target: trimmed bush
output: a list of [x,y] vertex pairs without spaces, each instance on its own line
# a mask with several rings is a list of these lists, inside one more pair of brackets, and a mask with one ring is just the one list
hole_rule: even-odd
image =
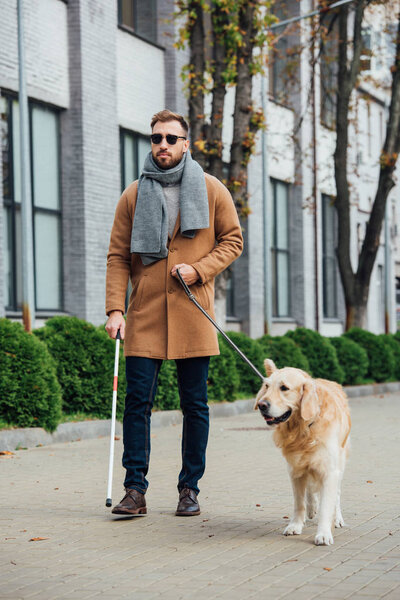
[[159,375],[156,395],[154,403],[154,408],[160,410],[172,410],[180,408],[180,404],[178,387],[176,365],[174,360],[164,360],[161,367]]
[[375,381],[380,382],[390,379],[393,375],[395,367],[395,360],[392,351],[379,336],[360,328],[354,327],[345,333],[344,337],[351,339],[363,347],[366,351],[368,355],[369,365],[367,376]]
[[208,380],[208,394],[210,399],[218,401],[233,401],[237,398],[237,394],[240,386],[240,381],[238,371],[236,365],[235,352],[219,333],[218,338],[220,350],[220,355],[211,357],[210,362]]
[[[233,332],[227,332],[228,336],[247,357],[262,374],[264,373],[263,360],[263,349],[259,342],[249,337],[243,333]],[[261,380],[246,363],[237,352],[233,350],[240,382],[240,392],[247,393],[251,395],[257,393],[261,384]],[[225,340],[224,343],[229,344]]]
[[400,381],[400,344],[394,334],[382,334],[377,336],[383,340],[383,341],[392,352],[393,353],[394,361],[393,377],[398,381]]
[[274,362],[278,368],[289,367],[298,368],[308,372],[310,368],[307,358],[304,355],[301,350],[292,339],[284,336],[278,336],[274,337],[267,335],[265,335],[258,339],[264,350],[264,358],[269,358],[274,361]]
[[316,331],[301,327],[292,331],[288,331],[285,335],[294,341],[299,347],[308,360],[310,369],[310,373],[313,377],[329,379],[339,383],[343,382],[345,374],[339,363],[335,349],[329,341]]
[[33,335],[26,332],[20,324],[1,318],[0,326],[0,417],[7,423],[23,427],[42,427],[51,432],[57,427],[61,416],[61,390],[56,377],[56,371],[54,362],[45,345]]
[[[48,320],[43,328],[39,329],[34,332],[38,338],[45,342],[56,363],[57,377],[62,389],[62,408],[64,413],[68,414],[82,412],[101,418],[111,418],[115,345],[115,341],[110,338],[103,327],[96,327],[86,321],[73,317],[55,317]],[[126,383],[125,382],[125,365],[121,344],[119,365],[117,417],[121,418],[123,414]]]
[[349,338],[342,336],[329,338],[331,343],[335,347],[340,366],[341,366],[344,371],[345,375],[343,383],[347,385],[354,385],[362,382],[368,371],[368,355],[364,348]]

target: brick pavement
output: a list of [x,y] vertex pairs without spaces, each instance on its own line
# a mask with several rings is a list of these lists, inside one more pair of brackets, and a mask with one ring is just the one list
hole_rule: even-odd
[[[343,485],[343,514],[348,527],[335,531],[335,545],[328,547],[314,547],[315,524],[307,523],[302,536],[284,537],[281,533],[292,510],[292,497],[285,462],[257,413],[213,419],[207,461],[207,471],[201,483],[201,516],[177,519],[174,515],[177,500],[176,479],[179,468],[180,426],[169,426],[154,430],[147,517],[133,519],[115,518],[105,506],[108,453],[108,440],[104,438],[17,451],[11,458],[0,458],[1,483],[0,492],[0,599],[65,600],[96,598],[150,600],[266,598],[270,600],[293,597],[297,600],[354,598],[400,600],[400,534],[399,479],[400,397],[398,393],[351,400],[353,424],[351,454]],[[119,500],[122,492],[123,469],[118,465],[123,443],[117,441],[113,499]],[[28,542],[34,537],[48,538],[40,541]]]

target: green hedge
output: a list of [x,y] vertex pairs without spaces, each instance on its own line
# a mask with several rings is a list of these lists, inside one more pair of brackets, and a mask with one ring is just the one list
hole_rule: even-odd
[[[264,373],[263,360],[263,349],[259,342],[249,337],[243,333],[233,332],[227,332],[228,336],[235,344],[247,357],[262,374]],[[257,393],[260,388],[261,380],[239,355],[236,351],[233,350],[240,382],[240,392],[244,393],[253,394]],[[225,345],[229,343],[224,340]]]
[[208,380],[208,395],[210,399],[217,401],[234,401],[237,397],[240,386],[240,380],[238,371],[236,365],[236,359],[234,351],[222,335],[218,334],[218,338],[220,350],[220,356],[211,356],[210,361]]
[[[36,330],[34,335],[26,333],[20,324],[0,318],[0,419],[7,424],[21,426],[42,426],[50,431],[55,429],[61,417],[61,402],[64,414],[82,413],[101,418],[111,418],[115,341],[108,337],[103,325],[98,327],[74,317],[55,317],[48,320],[43,328]],[[365,330],[354,328],[342,336],[329,339],[312,330],[299,328],[280,337],[264,336],[256,341],[242,333],[228,332],[230,338],[260,371],[264,374],[264,358],[271,358],[279,368],[291,366],[303,369],[315,377],[331,379],[350,385],[362,382],[366,376],[373,381],[400,380],[400,333],[377,336]],[[238,393],[252,396],[258,392],[261,380],[219,334],[220,355],[211,357],[208,381],[208,398],[217,401],[232,401],[238,397]],[[154,407],[160,410],[176,409],[180,406],[175,361],[163,361],[160,373]],[[125,389],[125,364],[121,343],[117,411],[118,419],[123,418]]]
[[1,317],[0,327],[0,417],[4,422],[21,427],[42,427],[49,431],[53,431],[57,427],[61,414],[61,390],[57,380],[55,364],[45,345],[33,335],[26,332],[20,324]]
[[340,365],[334,348],[327,338],[315,331],[301,327],[286,333],[285,336],[293,340],[299,347],[308,360],[310,368],[310,373],[313,377],[329,379],[339,383],[343,382],[345,375],[343,370]]
[[343,336],[329,338],[332,345],[335,347],[340,366],[341,366],[345,374],[343,383],[346,385],[354,385],[358,383],[362,383],[363,379],[367,375],[369,362],[367,353],[364,348],[352,340]]
[[307,358],[304,355],[301,350],[292,339],[284,336],[279,336],[273,337],[268,335],[264,335],[257,341],[262,345],[264,352],[264,358],[271,358],[279,369],[288,366],[298,368],[308,372],[310,368]]
[[394,366],[392,374],[392,377],[399,381],[400,379],[400,344],[397,338],[392,334],[382,334],[378,336],[387,346],[393,354],[394,360]]
[[175,361],[171,360],[165,360],[162,364],[159,375],[156,395],[154,403],[154,408],[160,410],[172,410],[179,409],[180,405],[177,380],[177,374]]
[[344,334],[344,336],[354,341],[364,348],[368,354],[369,366],[367,376],[374,381],[379,382],[386,381],[392,378],[395,368],[395,360],[392,351],[379,336],[360,328],[353,328]]
[[[62,408],[64,413],[68,414],[82,412],[101,418],[111,418],[115,347],[115,341],[111,339],[103,328],[97,328],[85,321],[74,317],[55,317],[47,320],[44,327],[35,331],[35,335],[46,344],[56,363],[58,380],[62,389]],[[124,407],[123,399],[125,394],[125,363],[121,344],[120,350],[118,388],[117,417],[122,418]]]

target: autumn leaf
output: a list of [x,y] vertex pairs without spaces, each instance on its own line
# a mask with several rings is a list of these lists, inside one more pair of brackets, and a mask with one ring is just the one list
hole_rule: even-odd
[[333,569],[329,567],[324,567],[323,569],[327,571],[331,571]]
[[260,504],[256,504],[256,507],[260,507],[262,505]]
[[289,516],[283,516],[283,519],[289,519]]
[[45,540],[50,539],[47,537],[35,537],[30,539],[29,538],[29,542],[33,542]]
[[374,482],[370,480],[365,481],[370,484],[371,484]]
[[13,455],[14,455],[14,453],[10,451],[0,451],[0,456],[6,456],[4,457],[8,458]]

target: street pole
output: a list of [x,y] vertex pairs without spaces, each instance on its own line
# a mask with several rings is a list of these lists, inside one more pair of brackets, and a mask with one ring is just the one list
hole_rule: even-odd
[[28,100],[26,88],[25,67],[24,42],[23,0],[17,0],[18,36],[19,78],[19,104],[20,126],[20,163],[21,185],[21,216],[22,258],[22,313],[25,330],[30,332],[35,326],[35,296],[34,267],[32,213],[31,179],[30,156]]
[[[271,335],[272,315],[272,310],[271,301],[272,297],[271,288],[271,229],[270,222],[271,216],[270,185],[268,167],[268,144],[266,127],[264,127],[261,132],[262,160],[262,187],[263,209],[264,250],[264,311],[265,333]],[[261,73],[261,101],[264,118],[266,118],[267,112],[267,108],[265,84],[265,73]]]

